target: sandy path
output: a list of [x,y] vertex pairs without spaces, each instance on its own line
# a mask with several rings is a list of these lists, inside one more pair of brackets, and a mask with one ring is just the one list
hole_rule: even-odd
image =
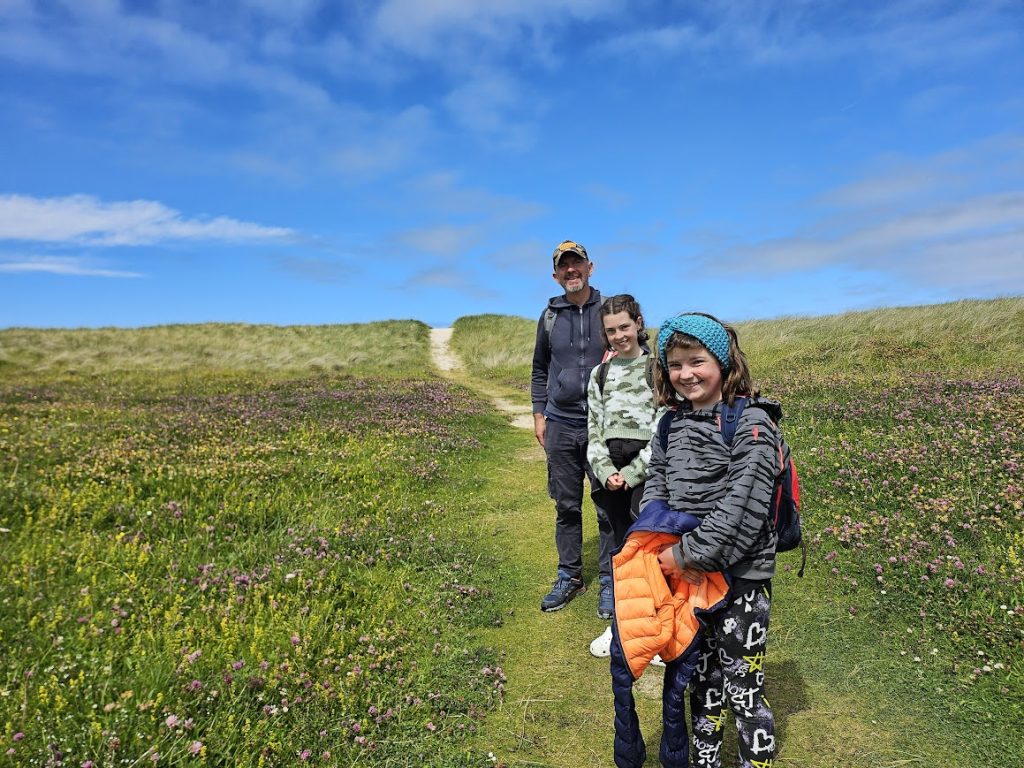
[[[450,341],[452,334],[452,328],[432,328],[430,332],[430,344],[433,361],[439,370],[444,373],[463,368],[461,363],[450,347]],[[501,397],[491,396],[496,408],[510,416],[513,425],[524,429],[533,430],[533,420],[531,408],[515,404]]]

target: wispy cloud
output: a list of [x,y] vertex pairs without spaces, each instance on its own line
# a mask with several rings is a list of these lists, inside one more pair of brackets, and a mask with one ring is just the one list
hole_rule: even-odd
[[0,195],[0,240],[11,240],[107,246],[145,245],[177,241],[210,241],[231,242],[254,241],[278,241],[297,237],[297,233],[290,229],[265,226],[224,217],[206,219],[186,218],[183,214],[156,201],[140,200],[108,203],[86,195],[51,198],[40,198],[18,195]]
[[877,69],[937,66],[944,68],[1019,46],[1024,35],[1020,4],[996,1],[960,4],[926,0],[897,0],[887,3],[846,4],[841,8],[806,0],[720,0],[697,4],[668,21],[662,18],[642,19],[619,34],[599,42],[596,48],[610,54],[648,59],[675,56],[728,55],[731,63],[760,66],[856,58]]
[[407,190],[417,206],[447,216],[465,216],[480,217],[492,225],[521,222],[541,215],[547,211],[543,206],[530,200],[497,193],[478,183],[467,183],[460,174],[449,171],[441,171],[416,178],[407,185]]
[[706,258],[739,271],[789,272],[836,265],[905,277],[926,285],[992,292],[1024,292],[1024,194],[1000,168],[1020,164],[1024,149],[1010,136],[921,160],[889,159],[889,169],[838,187],[805,204],[806,210],[816,214],[806,226],[788,236],[728,247]]
[[623,12],[627,5],[623,0],[494,0],[484,3],[473,0],[447,0],[443,2],[423,2],[419,0],[385,0],[373,16],[372,33],[381,43],[420,57],[434,59],[454,54],[460,58],[470,52],[486,60],[517,51],[521,54],[548,28],[559,27],[574,21],[613,16]]
[[487,281],[479,278],[472,274],[467,274],[465,270],[455,267],[440,266],[423,270],[413,275],[395,288],[400,291],[428,291],[436,289],[442,289],[472,296],[477,299],[485,299],[494,297],[498,294],[490,286]]
[[520,82],[504,73],[492,71],[475,74],[455,87],[444,100],[445,106],[456,122],[470,133],[500,147],[519,150],[529,148],[536,139],[535,121],[544,110],[544,105],[540,99],[527,97]]
[[292,255],[277,257],[274,262],[284,271],[305,280],[318,283],[337,284],[352,280],[354,276],[360,275],[363,270],[349,262],[344,262],[332,259]]
[[142,273],[104,268],[92,265],[89,259],[81,257],[57,257],[26,255],[0,255],[0,273],[42,273],[72,276],[87,276],[113,278],[135,278],[144,277]]

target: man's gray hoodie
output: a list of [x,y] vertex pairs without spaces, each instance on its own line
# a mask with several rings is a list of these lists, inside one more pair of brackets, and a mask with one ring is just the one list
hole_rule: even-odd
[[[590,297],[582,307],[568,301],[564,295],[552,297],[538,322],[531,381],[531,395],[534,413],[542,413],[556,420],[585,423],[587,415],[587,387],[591,371],[602,359],[606,346],[600,310],[603,303],[600,292],[592,287]],[[555,313],[555,320],[549,335],[545,330],[545,317],[550,309]]]

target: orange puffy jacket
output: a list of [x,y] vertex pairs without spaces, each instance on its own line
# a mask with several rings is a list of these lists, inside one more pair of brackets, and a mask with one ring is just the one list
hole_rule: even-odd
[[718,572],[708,573],[700,587],[674,577],[669,583],[659,568],[658,555],[665,546],[678,543],[681,532],[637,530],[635,524],[621,549],[613,555],[614,613],[620,643],[631,674],[637,680],[656,655],[669,662],[683,655],[693,644],[700,626],[694,611],[715,610],[726,597],[729,586],[723,574]]

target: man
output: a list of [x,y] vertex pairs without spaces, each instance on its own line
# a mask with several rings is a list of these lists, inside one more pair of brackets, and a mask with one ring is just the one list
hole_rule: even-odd
[[553,252],[554,279],[564,290],[564,294],[551,298],[538,323],[531,382],[535,436],[547,454],[548,492],[556,504],[555,541],[559,560],[557,578],[550,592],[541,600],[541,611],[557,611],[586,589],[582,579],[582,508],[584,476],[590,474],[587,458],[587,387],[591,371],[601,360],[606,348],[600,311],[602,301],[600,293],[588,284],[594,268],[585,248],[577,242],[565,240]]

